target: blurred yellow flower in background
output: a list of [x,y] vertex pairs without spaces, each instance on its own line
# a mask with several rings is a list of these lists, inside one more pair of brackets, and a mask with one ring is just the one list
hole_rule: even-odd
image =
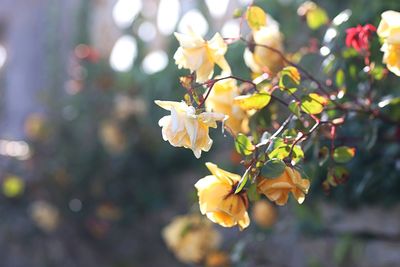
[[188,69],[192,72],[196,72],[196,82],[205,82],[213,77],[215,63],[221,68],[224,73],[231,73],[230,67],[224,57],[227,50],[227,45],[219,33],[216,33],[211,40],[207,41],[192,31],[188,34],[174,33],[180,44],[180,46],[174,55],[175,61],[179,68],[184,68]]
[[281,56],[277,52],[270,49],[262,46],[263,45],[270,47],[278,51],[283,52],[283,36],[279,29],[279,25],[272,17],[268,16],[267,19],[267,26],[260,27],[260,29],[252,32],[252,40],[256,45],[251,45],[245,49],[244,56],[245,64],[255,73],[261,73],[265,72],[274,75],[282,69],[284,63]]
[[257,191],[265,195],[269,199],[277,204],[281,206],[286,204],[288,200],[289,195],[290,191],[299,204],[303,203],[305,199],[305,194],[307,194],[310,186],[310,183],[308,179],[303,179],[298,171],[290,167],[286,167],[283,173],[279,177],[271,179],[267,177],[262,177],[260,176],[257,180]]
[[224,227],[230,227],[238,225],[241,231],[248,226],[250,222],[247,210],[248,206],[248,199],[245,192],[241,192],[237,194],[234,193],[237,185],[241,177],[239,175],[228,172],[221,169],[216,165],[211,163],[206,163],[206,165],[212,174],[201,179],[194,185],[198,191],[200,210],[203,215],[204,214],[212,221],[219,224]]
[[209,253],[207,256],[205,266],[208,267],[226,267],[231,266],[230,261],[229,255],[227,253],[220,251],[216,251]]
[[107,151],[112,154],[117,154],[121,153],[126,149],[127,143],[127,139],[125,135],[119,125],[115,122],[111,120],[107,120],[103,122],[102,122],[100,126],[99,133],[100,140]]
[[387,64],[387,68],[396,75],[400,77],[400,12],[390,10],[382,13],[381,18],[382,18],[377,30],[377,34],[384,40],[383,44],[380,51],[384,52],[383,63]]
[[171,115],[165,116],[159,120],[159,126],[162,127],[162,135],[164,140],[169,142],[172,146],[179,147],[183,147],[191,149],[196,157],[196,158],[200,158],[202,151],[209,151],[213,142],[209,135],[209,127],[216,128],[217,126],[216,122],[225,120],[227,118],[224,114],[208,112],[197,114],[195,108],[191,106],[189,106],[184,102],[162,101],[156,100],[155,103],[166,110],[171,111]]
[[57,229],[58,226],[60,221],[60,218],[58,209],[50,203],[45,201],[39,200],[32,203],[29,210],[31,218],[40,229],[46,232],[51,232]]
[[186,215],[184,216],[179,216],[174,218],[172,222],[163,229],[162,234],[164,240],[169,248],[179,260],[185,263],[198,263],[205,259],[206,256],[212,251],[216,250],[219,246],[221,242],[221,235],[215,230],[210,222],[202,217],[197,215]]
[[26,119],[24,125],[24,129],[25,133],[28,138],[36,141],[39,140],[44,140],[47,136],[48,135],[47,122],[46,118],[41,114],[37,113],[31,113]]
[[252,218],[259,227],[266,228],[271,227],[277,220],[277,212],[275,208],[271,203],[266,200],[260,200],[256,202],[255,202],[253,206],[252,213]]
[[210,93],[205,103],[207,111],[211,111],[225,114],[229,117],[225,124],[236,136],[239,133],[247,133],[249,130],[249,117],[246,111],[242,110],[239,106],[234,103],[234,98],[240,94],[239,89],[237,86],[236,80],[232,79],[227,79],[216,82],[212,88]]

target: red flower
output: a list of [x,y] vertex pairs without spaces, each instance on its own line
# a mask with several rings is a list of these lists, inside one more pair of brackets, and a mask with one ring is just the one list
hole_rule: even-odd
[[350,28],[346,30],[346,46],[348,47],[352,47],[360,53],[364,53],[368,51],[369,47],[369,41],[373,33],[376,32],[376,27],[370,24],[367,24],[363,26],[359,25],[356,27]]

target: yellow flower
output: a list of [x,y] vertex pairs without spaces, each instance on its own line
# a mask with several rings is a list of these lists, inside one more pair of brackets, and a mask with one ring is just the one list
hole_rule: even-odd
[[173,251],[176,257],[181,261],[185,263],[198,263],[204,259],[211,251],[213,251],[219,247],[221,240],[220,234],[215,230],[210,222],[197,215],[188,215],[184,216],[178,216],[168,225],[162,230],[162,235],[169,249]]
[[214,251],[207,255],[205,262],[205,266],[208,267],[226,267],[231,266],[231,262],[228,254],[222,251]]
[[126,148],[127,144],[127,139],[123,132],[118,124],[110,120],[109,120],[102,122],[99,129],[99,136],[102,143],[106,149],[110,154],[119,154],[123,152]]
[[39,200],[32,203],[30,207],[30,214],[32,219],[36,224],[39,228],[46,232],[52,232],[57,229],[58,226],[60,221],[59,210],[49,202]]
[[278,205],[282,206],[286,204],[289,196],[290,191],[299,204],[303,203],[305,199],[305,194],[307,194],[310,186],[310,183],[308,179],[302,179],[300,173],[296,170],[287,166],[281,176],[272,179],[268,178],[260,177],[257,180],[257,191],[265,195],[269,199],[274,202]]
[[211,111],[221,113],[226,115],[229,117],[225,124],[232,130],[235,135],[239,133],[247,133],[249,130],[249,121],[248,114],[238,106],[239,105],[234,104],[234,98],[239,95],[239,89],[236,84],[236,80],[232,79],[225,79],[215,83],[205,103],[207,111]]
[[400,77],[400,12],[393,11],[389,10],[382,13],[381,17],[382,19],[379,25],[377,30],[377,34],[382,38],[384,42],[381,48],[381,51],[384,52],[383,63],[387,64],[388,69],[396,75]]
[[277,219],[277,212],[273,205],[272,205],[266,200],[260,200],[256,202],[255,202],[253,206],[252,213],[252,217],[258,226],[265,228],[271,227],[276,221]]
[[212,39],[208,41],[206,41],[200,36],[191,31],[189,34],[174,33],[180,45],[174,56],[175,61],[179,68],[184,68],[188,69],[192,72],[196,72],[196,81],[200,83],[209,80],[213,75],[215,63],[225,72],[228,73],[232,72],[224,56],[227,50],[227,45],[219,33],[216,33]]
[[243,191],[237,194],[233,194],[241,177],[239,175],[228,172],[218,168],[217,165],[210,163],[205,164],[212,174],[201,179],[194,185],[198,191],[200,210],[203,215],[204,214],[212,221],[219,224],[224,227],[230,227],[238,225],[241,231],[248,226],[250,222],[247,210],[248,206],[248,201],[246,193]]
[[275,74],[281,70],[283,66],[283,62],[282,58],[278,53],[260,45],[268,46],[281,52],[283,52],[283,37],[279,29],[279,24],[268,15],[267,22],[267,26],[263,27],[256,31],[253,31],[252,38],[255,44],[259,44],[250,48],[246,48],[244,55],[244,59],[246,64],[253,72],[257,73],[261,73],[265,72]]
[[386,43],[384,43],[381,48],[381,51],[384,52],[383,61],[383,63],[387,64],[387,68],[396,75],[400,77],[400,44],[394,45],[396,44],[391,45]]
[[209,127],[216,128],[217,126],[216,121],[223,121],[227,117],[223,114],[208,112],[197,114],[195,108],[191,106],[189,106],[184,102],[162,101],[156,100],[155,103],[164,109],[171,111],[171,115],[165,116],[159,120],[159,126],[162,127],[162,135],[164,140],[169,142],[172,146],[179,147],[183,147],[191,149],[196,157],[200,159],[201,151],[209,151],[213,142],[209,135]]

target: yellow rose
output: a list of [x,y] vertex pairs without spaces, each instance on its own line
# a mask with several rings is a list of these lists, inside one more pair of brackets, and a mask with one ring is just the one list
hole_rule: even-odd
[[275,208],[271,203],[266,200],[260,200],[256,202],[255,202],[253,206],[252,213],[252,217],[256,224],[263,228],[267,228],[270,227],[276,222],[277,218],[277,212]]
[[184,68],[188,69],[192,72],[196,72],[196,82],[204,82],[212,78],[215,64],[217,64],[224,72],[229,73],[231,72],[230,68],[224,56],[227,50],[227,45],[219,33],[216,33],[212,39],[208,41],[206,41],[200,36],[191,31],[188,35],[179,33],[175,33],[175,35],[180,44],[180,46],[174,56],[175,61],[179,68]]
[[307,194],[310,186],[310,183],[308,179],[302,179],[300,173],[296,170],[287,166],[281,176],[272,179],[268,178],[260,177],[257,180],[257,191],[265,195],[269,199],[274,202],[278,205],[282,206],[286,204],[289,196],[290,191],[299,204],[303,203],[305,199],[305,194]]
[[181,261],[185,263],[198,263],[204,259],[211,251],[213,251],[219,247],[221,240],[220,234],[215,230],[210,222],[197,215],[188,215],[184,216],[178,216],[168,225],[162,230],[162,235],[169,249],[173,251],[176,257]]
[[230,227],[238,225],[241,231],[248,226],[250,222],[247,210],[248,206],[248,200],[245,192],[241,192],[237,194],[233,194],[241,177],[239,175],[228,172],[218,168],[217,165],[210,163],[205,164],[212,174],[201,179],[194,185],[198,191],[200,210],[203,215],[204,214],[212,221],[219,224],[224,227]]
[[263,27],[256,31],[253,31],[252,36],[254,43],[259,45],[256,45],[250,49],[246,47],[244,54],[244,59],[246,64],[253,72],[257,73],[261,73],[265,72],[275,74],[281,70],[283,66],[283,62],[282,58],[278,53],[260,45],[268,46],[273,48],[283,53],[283,37],[279,29],[278,23],[268,16],[267,22],[267,26]]
[[215,83],[205,103],[207,111],[211,111],[221,113],[226,115],[229,117],[225,123],[232,131],[235,135],[239,133],[247,133],[249,130],[249,121],[248,114],[238,106],[239,105],[234,104],[234,98],[239,95],[239,89],[236,84],[236,80],[232,79],[225,79]]
[[396,44],[391,45],[386,43],[384,43],[381,48],[381,51],[384,52],[383,61],[383,63],[387,64],[387,68],[396,75],[400,77],[400,44],[394,45]]
[[377,30],[377,34],[382,38],[384,42],[381,48],[381,51],[384,52],[383,63],[387,64],[388,69],[396,75],[400,77],[400,12],[390,11],[382,12],[381,18],[382,18]]
[[196,111],[194,107],[188,105],[184,102],[162,101],[156,100],[155,103],[164,109],[171,111],[171,115],[165,116],[159,120],[159,126],[162,127],[162,135],[164,140],[169,142],[172,146],[179,147],[183,147],[191,149],[196,157],[196,158],[200,158],[202,151],[209,151],[213,142],[209,135],[209,127],[216,128],[217,126],[216,121],[223,121],[227,117],[223,114],[208,112],[204,112],[200,114],[196,114]]

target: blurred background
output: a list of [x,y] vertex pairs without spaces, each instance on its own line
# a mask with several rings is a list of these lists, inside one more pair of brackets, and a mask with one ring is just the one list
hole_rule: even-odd
[[[175,67],[173,55],[179,45],[171,33],[175,31],[186,32],[187,25],[208,38],[218,31],[225,37],[237,37],[240,21],[232,19],[234,10],[249,5],[249,0],[30,0],[0,0],[0,266],[7,267],[83,266],[88,267],[183,266],[167,248],[162,238],[161,231],[175,216],[198,211],[197,199],[193,184],[207,173],[204,162],[212,161],[231,170],[238,169],[231,138],[215,130],[211,134],[215,142],[212,150],[197,161],[190,150],[174,148],[162,140],[158,120],[166,113],[152,103],[155,99],[179,101],[185,92],[179,83],[178,76],[188,73]],[[400,263],[400,154],[399,129],[379,122],[369,125],[362,121],[341,130],[368,142],[369,147],[363,146],[350,165],[351,175],[348,183],[337,188],[328,196],[323,194],[321,182],[326,172],[314,162],[306,162],[306,169],[315,184],[304,206],[292,205],[277,209],[275,226],[264,229],[254,224],[244,232],[214,226],[223,236],[222,250],[230,256],[232,266],[395,266]],[[347,9],[347,18],[330,50],[343,46],[345,28],[367,23],[378,25],[381,12],[388,9],[400,11],[400,3],[396,0],[377,1],[365,0],[340,0],[336,1],[317,1],[332,18]],[[311,32],[296,13],[300,0],[255,1],[277,20],[285,37],[285,49],[290,52],[309,45],[322,32]],[[235,73],[250,73],[242,62],[244,44],[233,44],[226,56]],[[390,90],[399,92],[399,79],[386,83]],[[308,70],[316,67],[310,60],[302,63]],[[321,52],[320,59],[328,55]]]

